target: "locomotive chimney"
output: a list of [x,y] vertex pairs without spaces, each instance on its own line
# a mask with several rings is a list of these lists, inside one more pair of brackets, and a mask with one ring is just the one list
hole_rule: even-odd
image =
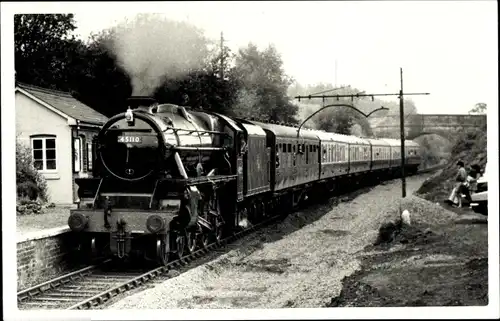
[[131,96],[131,97],[127,99],[127,106],[131,108],[132,109],[134,109],[142,107],[148,108],[157,102],[153,97],[147,96]]

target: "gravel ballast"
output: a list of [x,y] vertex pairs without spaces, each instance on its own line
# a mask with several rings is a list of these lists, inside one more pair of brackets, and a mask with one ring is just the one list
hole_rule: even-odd
[[[226,253],[212,261],[189,270],[152,288],[134,294],[106,307],[110,309],[157,309],[180,308],[275,308],[294,307],[307,308],[322,307],[341,292],[343,278],[354,273],[360,266],[359,252],[376,240],[380,224],[393,217],[399,210],[401,203],[401,184],[398,179],[375,187],[349,201],[344,197],[331,199],[327,204],[315,205],[292,214],[280,223],[263,229],[253,235],[237,248]],[[422,183],[428,175],[407,178],[407,195],[413,193]]]

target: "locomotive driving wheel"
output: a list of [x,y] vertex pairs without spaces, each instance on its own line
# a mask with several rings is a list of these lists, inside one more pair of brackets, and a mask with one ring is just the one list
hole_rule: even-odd
[[186,234],[178,231],[176,231],[172,233],[174,244],[174,248],[172,252],[176,258],[181,259],[185,256],[186,252]]
[[191,254],[191,253],[195,252],[197,245],[197,232],[196,230],[190,229],[191,230],[186,230],[185,236],[186,242],[186,249],[187,253]]
[[197,241],[200,247],[203,248],[207,248],[209,244],[210,240],[209,239],[208,230],[203,227],[199,224],[198,223],[197,240]]
[[218,242],[223,239],[223,228],[224,222],[221,215],[221,209],[218,197],[217,198],[217,193],[214,189],[204,197],[201,209],[201,216],[208,220],[212,224],[212,229],[208,234],[204,228],[202,228],[202,232],[205,232],[200,235],[200,242],[202,242],[202,246],[205,247],[214,239]]
[[170,252],[169,239],[168,233],[164,235],[160,235],[160,236],[157,240],[156,246],[157,258],[158,263],[164,266],[168,264]]
[[214,235],[216,242],[220,242],[222,240],[223,236],[223,222],[220,216],[216,216],[214,222]]

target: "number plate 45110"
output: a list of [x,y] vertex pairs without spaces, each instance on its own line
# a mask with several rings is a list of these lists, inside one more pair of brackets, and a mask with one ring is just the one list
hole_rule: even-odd
[[118,136],[118,142],[121,143],[141,143],[142,141],[142,137],[138,136]]

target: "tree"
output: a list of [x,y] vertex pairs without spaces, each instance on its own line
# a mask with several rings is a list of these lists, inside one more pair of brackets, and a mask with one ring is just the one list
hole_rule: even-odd
[[350,129],[354,124],[354,117],[351,110],[346,107],[333,107],[323,111],[319,113],[316,122],[318,125],[318,129],[336,133],[349,135],[351,133]]
[[74,97],[105,115],[109,117],[121,112],[125,112],[126,100],[132,94],[132,89],[129,76],[118,64],[116,56],[110,49],[110,43],[112,40],[113,34],[111,30],[105,30],[97,34],[92,34],[87,43],[79,47],[78,53],[73,64],[75,70],[78,70],[74,74],[71,81],[71,85]]
[[73,70],[72,66],[74,55],[81,42],[69,35],[76,27],[72,14],[16,14],[14,17],[14,36],[16,80],[44,87],[55,89],[66,90],[70,89],[69,81]]
[[469,112],[469,114],[486,114],[487,110],[487,104],[485,103],[476,103],[474,107]]
[[[240,49],[235,58],[235,65],[233,69],[232,74],[238,86],[238,91],[236,103],[232,111],[235,115],[242,116],[247,114],[252,110],[253,117],[267,121],[282,121],[286,122],[297,123],[296,115],[298,110],[298,106],[292,104],[287,94],[288,87],[292,84],[292,79],[284,72],[283,63],[280,55],[272,44],[263,51],[259,51],[256,45],[251,43],[245,48]],[[252,99],[245,101],[241,97],[248,97],[249,95]]]
[[[360,136],[372,136],[373,134],[370,123],[367,118],[352,108],[344,107],[330,107],[312,117],[317,129],[344,134],[350,134]],[[381,106],[380,102],[367,99],[355,98],[356,99],[344,98],[326,98],[321,104],[325,106],[338,103],[349,104],[364,113],[367,114]],[[328,91],[325,95],[348,95],[358,93],[362,91],[349,86],[341,88],[336,88],[331,84],[322,84],[310,85],[300,94],[305,95]],[[316,103],[316,108],[307,107],[308,103],[302,103],[300,113],[302,121],[322,106]],[[295,88],[301,88],[295,84]],[[329,91],[333,89],[337,89],[334,91]]]

